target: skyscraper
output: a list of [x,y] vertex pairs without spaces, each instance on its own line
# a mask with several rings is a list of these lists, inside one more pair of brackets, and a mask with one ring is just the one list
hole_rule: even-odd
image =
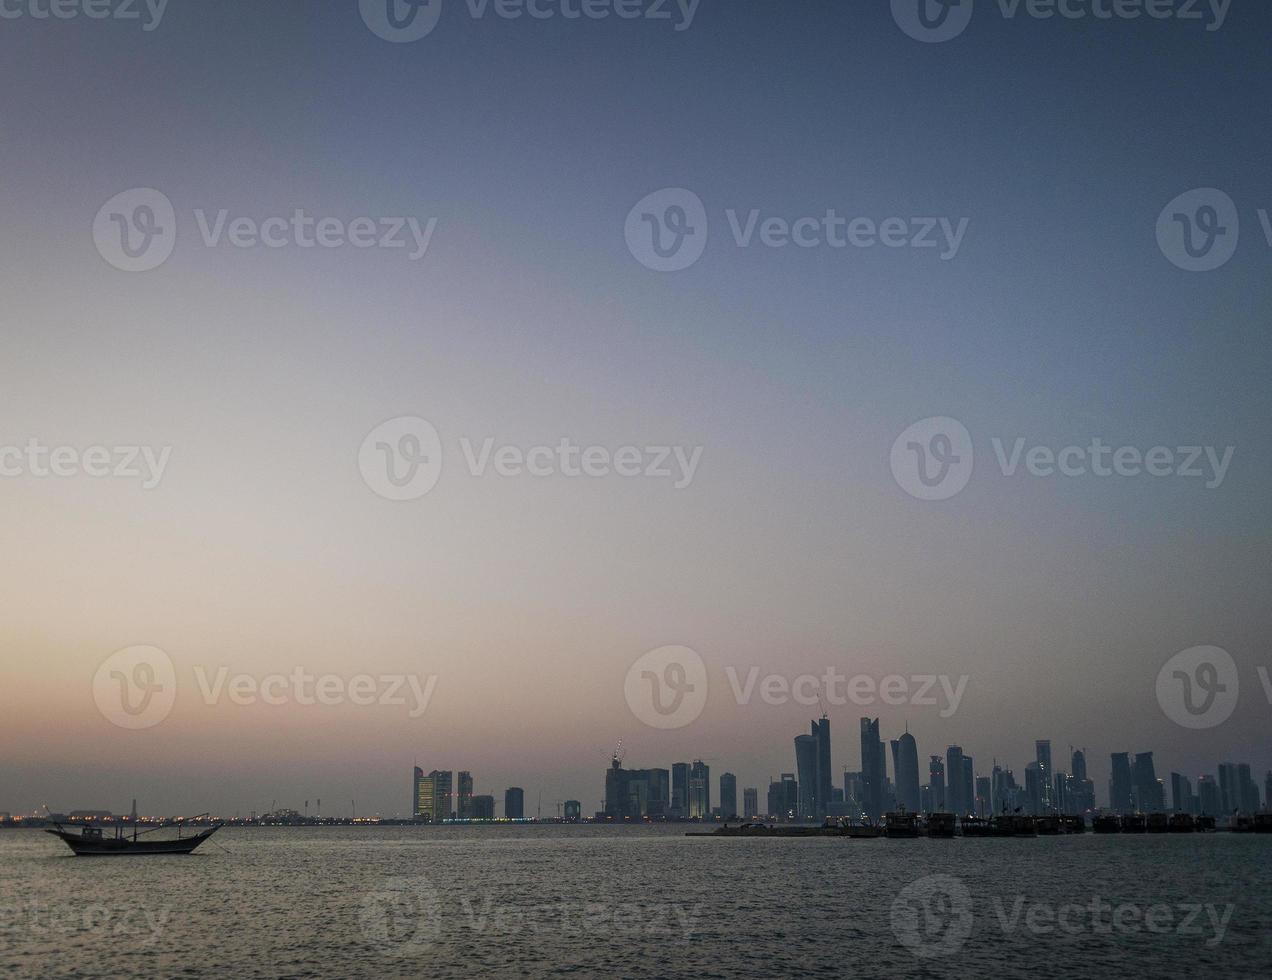
[[1074,786],[1070,808],[1074,813],[1085,813],[1095,810],[1095,793],[1093,781],[1088,778],[1084,750],[1079,749],[1072,752],[1071,760],[1072,768],[1072,778]]
[[946,810],[960,816],[967,812],[967,805],[963,797],[963,751],[960,746],[952,745],[947,748],[945,769],[946,777]]
[[737,803],[737,780],[734,774],[726,772],[720,776],[720,814],[723,819],[735,818],[739,813]]
[[884,792],[883,749],[879,734],[879,719],[861,718],[860,723],[863,807],[864,814],[877,821],[882,818]]
[[768,790],[768,815],[779,820],[792,820],[797,819],[799,806],[797,781],[793,773],[782,773],[779,781],[771,781]]
[[519,787],[510,787],[505,791],[504,814],[505,818],[515,820],[524,819],[524,790]]
[[711,813],[710,772],[709,767],[700,760],[696,760],[690,765],[688,781],[688,815],[690,819],[708,819]]
[[816,735],[801,735],[795,737],[794,742],[799,788],[799,817],[804,820],[817,820],[818,803],[816,796],[819,777],[817,761],[818,745]]
[[758,800],[758,789],[753,787],[744,788],[743,795],[744,800],[743,811],[743,818],[749,820],[753,819],[759,815]]
[[962,761],[962,784],[960,795],[963,801],[964,813],[972,813],[975,808],[975,783],[973,758],[965,755]]
[[416,819],[439,823],[451,817],[451,772],[434,770],[426,776],[418,765],[414,770],[414,791],[413,814]]
[[460,820],[473,819],[473,779],[470,771],[459,771],[457,778],[457,790],[458,798],[457,814]]
[[1135,754],[1132,772],[1134,802],[1138,811],[1145,813],[1163,812],[1165,808],[1163,788],[1156,777],[1152,751]]
[[495,800],[493,795],[479,795],[473,797],[472,809],[474,820],[493,821],[495,813]]
[[811,733],[817,742],[817,761],[816,806],[815,814],[818,820],[822,820],[826,815],[831,796],[832,783],[830,725],[828,719],[824,713],[820,719],[811,723]]
[[945,769],[944,762],[939,755],[931,755],[929,765],[929,785],[933,812],[940,812],[946,810],[946,800]]
[[1051,740],[1036,740],[1035,745],[1036,755],[1034,760],[1038,763],[1041,794],[1041,804],[1042,812],[1047,813],[1054,812],[1056,808],[1054,797],[1054,772],[1052,766]]
[[1111,753],[1111,773],[1109,787],[1110,810],[1120,814],[1133,812],[1133,782],[1129,754],[1125,752]]
[[1177,772],[1170,773],[1172,811],[1180,813],[1190,813],[1192,792],[1190,782],[1187,777]]
[[900,738],[891,742],[892,746],[897,802],[911,812],[916,813],[921,811],[920,787],[917,746],[914,738],[907,730]]
[[1219,787],[1213,775],[1201,775],[1198,779],[1197,787],[1198,807],[1201,814],[1212,816],[1220,816],[1223,812],[1223,803]]
[[672,767],[671,787],[671,803],[670,814],[673,819],[683,820],[688,818],[689,780],[690,767],[688,763],[674,763]]

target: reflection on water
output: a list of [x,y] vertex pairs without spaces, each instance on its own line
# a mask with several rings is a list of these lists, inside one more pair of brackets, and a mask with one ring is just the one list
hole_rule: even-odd
[[1130,968],[1143,976],[1259,976],[1272,960],[1272,837],[1233,834],[997,840],[688,839],[679,828],[574,828],[226,829],[193,857],[75,859],[53,838],[31,831],[0,831],[0,974],[6,977],[165,976],[190,977],[356,977],[522,975],[721,977],[787,975],[925,977],[947,975],[1034,976],[1041,970],[1091,978]]

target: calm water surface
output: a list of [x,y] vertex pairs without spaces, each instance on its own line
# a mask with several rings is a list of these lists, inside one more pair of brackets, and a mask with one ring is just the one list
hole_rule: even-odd
[[32,831],[0,831],[0,977],[428,977],[576,975],[582,977],[854,977],[1025,976],[1268,977],[1272,971],[1272,836],[1225,835],[895,841],[690,839],[678,828],[578,828],[228,829],[191,857],[76,859],[54,838]]

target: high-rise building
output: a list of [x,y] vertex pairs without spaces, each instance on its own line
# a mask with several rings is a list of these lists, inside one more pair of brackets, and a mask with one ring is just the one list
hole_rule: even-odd
[[798,819],[799,799],[799,792],[798,783],[793,773],[782,773],[779,781],[771,781],[768,790],[768,815],[774,819],[786,821]]
[[457,814],[459,819],[466,820],[473,818],[473,807],[472,803],[473,793],[473,779],[470,771],[459,771],[457,777],[457,785],[458,803]]
[[519,787],[510,787],[505,791],[504,808],[505,819],[516,820],[524,819],[524,790]]
[[963,751],[960,746],[952,745],[947,748],[946,757],[946,810],[960,816],[967,812],[967,804],[963,797]]
[[1133,790],[1135,810],[1145,813],[1158,813],[1165,810],[1164,791],[1156,776],[1152,752],[1143,752],[1135,755],[1132,771]]
[[493,795],[478,795],[473,797],[472,805],[473,817],[474,820],[488,821],[493,821],[495,816],[495,799]]
[[415,819],[438,823],[451,818],[451,772],[434,770],[426,776],[418,765],[414,770],[414,794],[413,812]]
[[671,776],[667,769],[627,770],[622,768],[620,757],[615,754],[606,773],[603,815],[610,820],[627,821],[649,818],[662,820],[668,816],[668,795]]
[[864,810],[864,795],[862,773],[845,769],[843,775],[843,793],[845,804],[845,812],[855,819],[859,819]]
[[816,737],[810,734],[797,736],[794,741],[799,788],[799,817],[804,820],[816,820],[818,807],[816,796],[819,779],[817,760],[818,746]]
[[565,800],[563,806],[563,817],[566,822],[580,822],[582,815],[582,806],[580,801],[576,800]]
[[1198,778],[1197,789],[1198,808],[1201,815],[1218,816],[1224,813],[1222,797],[1219,786],[1213,775],[1202,775]]
[[1133,781],[1129,755],[1125,752],[1111,753],[1111,771],[1109,787],[1110,810],[1120,814],[1133,812]]
[[1041,812],[1046,813],[1054,812],[1056,808],[1053,792],[1055,774],[1052,767],[1051,740],[1036,740],[1035,745],[1036,753],[1035,758],[1039,771],[1041,798]]
[[1227,816],[1239,809],[1239,792],[1236,765],[1232,763],[1221,763],[1218,768],[1221,809],[1222,815]]
[[689,770],[688,791],[688,815],[690,819],[707,819],[711,816],[710,772],[708,766],[700,760],[695,760],[691,765]]
[[1095,810],[1095,793],[1093,781],[1088,778],[1084,750],[1079,749],[1072,752],[1072,784],[1070,811],[1076,813],[1085,813]]
[[1171,788],[1171,810],[1178,813],[1192,813],[1190,803],[1192,795],[1191,785],[1187,777],[1177,772],[1172,772],[1170,776]]
[[992,786],[990,777],[976,777],[975,811],[978,816],[984,817],[991,814],[991,808]]
[[725,819],[736,818],[739,813],[737,803],[737,780],[734,774],[726,772],[720,776],[720,809],[721,817]]
[[1272,811],[1272,769],[1265,774],[1264,799],[1265,810]]
[[930,804],[931,812],[941,812],[946,810],[945,762],[937,755],[931,755],[929,765],[929,786],[931,799]]
[[820,821],[826,816],[831,797],[832,784],[830,722],[824,713],[820,719],[811,723],[811,735],[816,739],[817,749],[817,769],[815,807],[815,816]]
[[1041,781],[1041,771],[1037,761],[1030,761],[1025,768],[1025,792],[1027,812],[1032,815],[1041,815],[1043,803]]
[[861,718],[860,723],[862,792],[863,796],[863,812],[873,820],[877,821],[881,819],[883,812],[886,775],[883,766],[885,756],[879,733],[879,719]]
[[1246,814],[1254,814],[1259,811],[1260,805],[1258,787],[1252,776],[1251,766],[1245,763],[1237,765],[1238,797],[1238,805],[1241,811]]
[[758,789],[753,787],[744,788],[743,795],[744,802],[743,809],[743,819],[751,820],[759,816],[758,795]]
[[674,819],[683,820],[688,818],[689,812],[689,779],[690,765],[686,763],[674,763],[672,767],[670,816]]
[[962,770],[962,785],[960,795],[963,801],[964,813],[972,813],[975,808],[975,782],[973,760],[971,756],[964,756]]
[[897,803],[913,813],[921,812],[920,787],[917,745],[913,736],[909,734],[908,730],[898,739],[892,741],[892,745]]

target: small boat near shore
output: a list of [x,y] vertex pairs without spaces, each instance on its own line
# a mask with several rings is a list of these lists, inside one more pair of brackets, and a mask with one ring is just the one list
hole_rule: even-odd
[[920,836],[920,828],[917,814],[908,811],[902,806],[896,811],[885,814],[884,835],[889,838],[916,838]]
[[[131,836],[124,834],[122,826],[116,826],[114,836],[106,836],[101,827],[85,826],[76,833],[66,830],[59,824],[44,831],[63,841],[76,856],[181,855],[190,854],[222,827],[219,822],[188,836],[182,836],[185,819],[166,822],[142,831],[134,824]],[[174,827],[178,830],[176,837],[142,839],[147,835]],[[195,821],[210,815],[201,813]]]

